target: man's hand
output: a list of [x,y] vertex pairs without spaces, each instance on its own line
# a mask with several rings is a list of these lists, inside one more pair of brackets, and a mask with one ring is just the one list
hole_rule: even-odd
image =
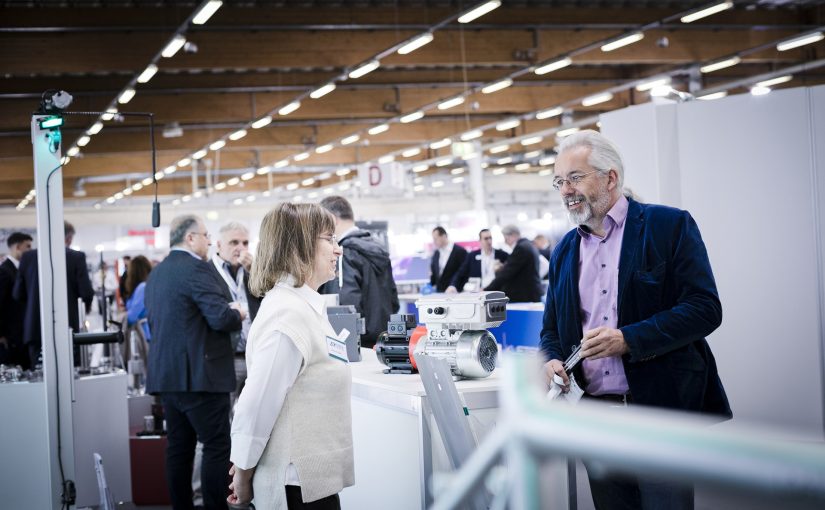
[[251,484],[254,473],[254,468],[245,470],[232,465],[229,471],[229,475],[232,476],[232,481],[229,486],[230,494],[227,498],[227,504],[235,506],[244,507],[252,501],[253,493]]
[[228,304],[230,308],[237,311],[240,315],[240,317],[242,321],[246,319],[247,314],[242,307],[239,302],[232,302]]
[[607,327],[599,327],[585,332],[582,342],[581,357],[588,359],[597,359],[614,356],[620,356],[629,352],[629,347],[625,341],[621,330]]
[[244,268],[247,273],[249,273],[251,269],[252,261],[253,263],[253,258],[252,254],[248,251],[243,251],[239,257],[239,261]]
[[569,390],[569,378],[564,369],[563,363],[560,360],[554,359],[547,362],[544,366],[545,376],[545,380],[548,387],[551,386],[554,375],[558,375],[563,381],[562,392],[566,394]]
[[450,285],[445,291],[445,293],[450,294],[455,294],[458,292],[455,286]]

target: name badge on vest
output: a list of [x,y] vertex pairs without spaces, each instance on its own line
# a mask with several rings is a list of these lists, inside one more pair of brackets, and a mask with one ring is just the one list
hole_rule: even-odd
[[347,349],[346,342],[330,336],[326,336],[326,340],[328,349],[329,356],[345,363],[348,363]]

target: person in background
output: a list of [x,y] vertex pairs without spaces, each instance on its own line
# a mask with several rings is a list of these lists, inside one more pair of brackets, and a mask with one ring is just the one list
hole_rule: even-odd
[[170,225],[170,253],[151,273],[145,288],[145,302],[152,338],[147,371],[147,393],[159,395],[162,401],[167,428],[166,469],[167,484],[173,507],[177,509],[193,509],[191,481],[196,442],[203,443],[201,474],[204,508],[226,509],[226,470],[229,463],[230,437],[230,393],[236,388],[231,334],[241,329],[245,314],[239,304],[234,302],[206,258],[211,240],[202,219],[194,215],[183,215],[174,218]]
[[121,300],[124,306],[128,299],[129,293],[126,287],[126,282],[128,275],[128,270],[132,257],[128,255],[124,255],[122,258],[122,262],[124,267],[123,271],[119,278],[118,285],[118,289]]
[[353,210],[348,200],[340,196],[328,196],[321,201],[320,205],[332,213],[336,220],[335,234],[343,251],[339,276],[327,282],[317,291],[321,294],[339,294],[339,305],[353,305],[365,320],[365,332],[361,337],[361,346],[372,349],[380,334],[385,331],[391,314],[396,313],[399,307],[398,292],[392,273],[392,267],[388,252],[370,233],[355,226]]
[[282,203],[266,215],[261,226],[260,241],[251,274],[250,287],[257,296],[264,296],[259,313],[250,330],[247,346],[247,382],[237,404],[232,425],[232,461],[229,503],[235,505],[254,503],[256,510],[340,509],[339,491],[354,484],[351,403],[351,372],[346,360],[346,347],[335,339],[335,333],[327,318],[324,298],[314,290],[334,277],[342,250],[335,240],[335,217],[319,205]]
[[[721,324],[722,310],[708,255],[696,223],[688,212],[670,207],[640,203],[623,195],[624,164],[615,144],[596,131],[585,130],[563,139],[555,165],[553,187],[560,192],[562,202],[576,228],[568,232],[553,251],[540,346],[546,361],[545,370],[548,383],[557,374],[567,387],[569,380],[562,363],[579,344],[583,360],[574,373],[587,398],[612,405],[617,413],[625,406],[647,406],[704,413],[728,420],[732,413],[706,337]],[[597,509],[694,509],[692,486],[631,477],[612,478],[593,471],[587,464],[592,496]]]
[[511,302],[541,302],[540,257],[534,245],[527,239],[521,237],[520,230],[514,225],[507,225],[501,230],[507,245],[513,248],[505,264],[497,271],[494,280],[483,290],[488,291],[500,290],[504,292]]
[[7,258],[0,265],[0,364],[20,365],[25,369],[30,368],[30,359],[24,348],[23,337],[25,306],[13,299],[13,290],[21,259],[23,254],[31,249],[33,239],[30,235],[19,232],[14,232],[7,238],[7,244],[9,251]]
[[431,272],[430,283],[436,292],[445,292],[450,285],[454,276],[461,266],[466,258],[467,252],[463,247],[454,244],[450,242],[446,230],[440,226],[436,226],[432,232],[432,237],[435,249],[431,262]]
[[479,233],[479,237],[480,249],[472,251],[468,254],[459,270],[453,277],[451,284],[446,290],[447,293],[454,293],[462,291],[469,278],[480,278],[480,285],[477,289],[482,289],[491,283],[495,277],[496,262],[503,265],[508,258],[508,254],[502,250],[493,248],[492,241],[492,235],[489,229],[482,229]]
[[[41,334],[38,261],[38,249],[32,249],[22,255],[13,293],[14,299],[25,304],[24,329],[24,343],[27,347],[31,366],[38,364],[40,359],[42,343]],[[64,231],[68,320],[73,331],[80,331],[78,303],[78,299],[82,300],[88,314],[90,310],[94,294],[88,273],[85,253],[70,248],[76,232],[71,223],[64,221]],[[74,364],[79,365],[79,348],[74,348]]]
[[[146,257],[140,255],[132,259],[127,270],[128,274],[125,284],[126,293],[129,297],[126,303],[127,317],[127,326],[134,326],[140,320],[147,317],[144,297],[145,293],[146,282],[152,269],[152,265]],[[151,340],[151,336],[147,321],[143,328],[144,337],[147,342]]]
[[549,242],[546,237],[542,234],[537,234],[534,238],[532,242],[537,249],[539,253],[543,256],[549,261],[551,254],[551,247]]

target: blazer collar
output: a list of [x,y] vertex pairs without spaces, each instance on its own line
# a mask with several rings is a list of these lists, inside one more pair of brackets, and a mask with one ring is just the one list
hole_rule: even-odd
[[636,261],[638,254],[638,249],[641,242],[641,234],[644,222],[642,205],[632,199],[628,199],[628,209],[620,255],[618,282],[618,300],[617,307],[620,313],[624,291],[630,279],[632,272],[638,265]]

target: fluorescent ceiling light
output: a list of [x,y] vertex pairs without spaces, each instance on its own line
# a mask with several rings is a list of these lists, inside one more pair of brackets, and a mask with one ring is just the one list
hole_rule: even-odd
[[449,138],[444,138],[444,139],[434,142],[429,145],[430,149],[436,150],[442,148],[446,147],[452,144],[452,140]]
[[347,175],[352,172],[351,171],[349,168],[343,168],[336,171],[336,175],[342,177]]
[[558,107],[554,107],[537,112],[535,117],[537,120],[541,120],[551,118],[563,114],[563,107],[559,106]]
[[160,180],[164,178],[166,174],[173,173],[175,172],[168,172],[164,173],[164,171],[159,171],[154,174],[154,179],[156,180]]
[[650,95],[654,97],[666,97],[675,92],[675,89],[669,85],[658,85],[650,88]]
[[201,159],[206,156],[208,152],[207,151],[206,149],[202,149],[198,151],[194,153],[193,152],[192,158],[195,159]]
[[148,186],[152,184],[153,183],[153,179],[151,177],[147,177],[142,180],[141,183],[144,186]]
[[292,191],[296,190],[299,186],[299,184],[297,183],[291,183],[285,186],[288,191]]
[[192,20],[192,24],[200,25],[204,24],[221,6],[223,2],[219,0],[210,0],[197,13]]
[[376,135],[385,132],[389,129],[389,125],[387,124],[382,124],[368,129],[368,133],[371,135]]
[[513,80],[509,78],[505,78],[484,87],[481,90],[482,93],[487,94],[495,92],[509,87],[513,84]]
[[434,188],[439,188],[444,186],[444,181],[439,180],[431,182],[431,187]]
[[603,93],[588,97],[582,100],[581,104],[585,107],[593,106],[599,104],[609,101],[613,98],[613,94],[608,92]]
[[492,174],[495,175],[502,175],[506,173],[507,171],[507,169],[503,167],[499,167],[492,170]]
[[434,38],[433,34],[429,32],[421,35],[400,47],[397,51],[398,54],[404,55],[408,54],[414,51],[431,42]]
[[817,42],[825,38],[825,34],[821,31],[803,35],[778,43],[776,47],[778,51],[785,51],[805,45]]
[[513,161],[513,157],[508,156],[507,157],[499,158],[496,163],[496,164],[501,165],[505,165],[510,163]]
[[492,154],[503,152],[509,149],[509,145],[505,144],[495,146],[489,149],[489,152]]
[[498,123],[495,127],[497,131],[505,131],[516,128],[521,124],[521,119],[513,119],[505,121]]
[[254,129],[258,129],[266,126],[272,122],[272,117],[270,116],[266,116],[257,120],[250,125]]
[[459,136],[462,141],[468,141],[479,138],[483,136],[483,131],[480,129],[474,129],[464,133]]
[[107,113],[102,114],[101,116],[102,120],[106,121],[110,121],[114,119],[114,115],[118,113],[118,110],[115,108],[108,108],[106,112]]
[[420,173],[425,171],[429,169],[429,165],[425,163],[421,163],[423,164],[419,164],[412,167],[412,171],[415,173]]
[[543,140],[543,136],[532,136],[534,137],[530,137],[522,139],[520,143],[524,146],[532,145],[538,143],[539,143]]
[[124,196],[122,192],[118,192],[114,194],[114,198],[117,200],[119,200],[123,198]]
[[399,119],[401,123],[409,123],[420,119],[424,117],[424,112],[419,110],[403,116]]
[[541,155],[542,154],[542,150],[534,150],[536,151],[531,151],[524,154],[523,157],[529,159],[535,158]]
[[605,44],[601,46],[601,51],[606,52],[612,51],[625,46],[632,44],[641,40],[644,38],[644,34],[641,32],[636,32],[621,37],[615,40]]
[[80,151],[80,149],[79,148],[75,146],[76,147],[71,147],[67,152],[66,154],[70,157],[73,157],[77,155]]
[[216,184],[215,183],[214,189],[218,191],[220,191],[226,188],[227,186],[228,185],[224,182],[220,182]]
[[683,23],[690,23],[699,19],[704,18],[729,9],[733,7],[733,1],[727,0],[699,10],[690,14],[684,16],[679,19]]
[[757,86],[753,86],[750,90],[750,93],[755,96],[759,96],[769,94],[772,90],[768,87],[756,85]]
[[316,148],[315,151],[316,153],[321,154],[326,153],[332,150],[334,146],[331,144],[326,144]]
[[255,172],[245,172],[241,177],[241,178],[243,181],[247,181],[255,177]]
[[264,166],[256,170],[256,173],[259,175],[265,175],[269,173],[271,169],[272,168],[268,166]]
[[555,155],[551,155],[541,159],[538,162],[540,166],[547,166],[552,165],[554,164],[556,160],[556,156]]
[[311,177],[309,178],[307,178],[301,181],[301,185],[305,186],[309,186],[315,183],[315,179]]
[[130,187],[123,190],[122,193],[125,196],[130,196],[133,192],[134,191]]
[[377,60],[373,60],[362,65],[352,71],[347,76],[352,79],[356,79],[362,77],[378,68],[380,66],[380,62]]
[[514,169],[517,171],[524,171],[529,169],[531,165],[530,164],[525,162],[526,163],[520,163],[516,165],[515,165]]
[[577,127],[570,127],[572,128],[568,128],[560,130],[555,134],[559,138],[563,138],[579,131],[581,129]]
[[322,97],[335,90],[336,86],[334,83],[330,82],[316,89],[309,94],[312,99],[317,99]]
[[87,145],[90,141],[90,137],[87,135],[83,135],[76,142],[78,146],[83,147]]
[[247,135],[247,130],[243,129],[241,129],[236,131],[229,135],[229,139],[233,141],[239,140]]
[[216,151],[222,149],[226,144],[227,143],[223,140],[219,140],[209,145],[210,150]]
[[154,64],[149,64],[143,72],[137,77],[137,82],[142,84],[146,83],[151,80],[151,79],[155,74],[159,68]]
[[125,104],[129,102],[134,96],[136,92],[134,88],[128,88],[122,92],[118,98],[118,102],[121,104]]
[[238,184],[239,184],[240,180],[238,177],[234,177],[227,180],[227,185],[230,186],[234,186]]
[[572,64],[572,59],[568,57],[564,57],[566,58],[559,59],[540,66],[535,69],[534,73],[538,75],[543,75],[563,68],[568,66]]
[[741,58],[738,56],[735,56],[722,60],[700,67],[700,71],[703,73],[708,73],[713,72],[718,70],[736,65],[741,62]]
[[145,186],[140,182],[138,182],[133,185],[132,185],[131,189],[134,191],[139,191]]
[[379,164],[385,164],[393,162],[395,159],[393,155],[386,155],[379,158],[378,161]]
[[412,157],[420,154],[421,153],[421,149],[416,147],[417,148],[413,148],[405,150],[401,153],[402,157]]
[[439,159],[435,161],[435,165],[438,167],[442,167],[451,164],[453,160],[453,156],[448,156]]
[[241,198],[237,198],[233,200],[233,204],[235,205],[239,205],[243,204],[243,199]]
[[342,139],[340,142],[343,145],[349,145],[356,142],[360,139],[360,136],[356,134],[353,134]]
[[498,8],[501,4],[501,0],[490,0],[474,8],[457,18],[458,23],[468,23]]
[[301,153],[296,155],[293,159],[296,161],[301,161],[305,160],[309,157],[309,153],[307,152],[303,152]]
[[440,110],[444,110],[449,109],[464,103],[466,98],[463,96],[458,96],[453,98],[446,100],[438,104],[437,107]]
[[189,158],[188,157],[180,160],[177,164],[179,167],[183,167],[189,165],[191,162],[191,158]]
[[284,159],[277,162],[273,165],[275,169],[276,168],[277,169],[285,167],[289,164],[289,160],[288,159]]
[[660,78],[655,78],[641,83],[636,85],[635,89],[640,92],[650,90],[656,87],[668,85],[672,82],[671,77],[662,77]]
[[300,101],[294,101],[284,106],[278,110],[278,115],[285,116],[297,110],[301,105]]
[[183,202],[187,202],[191,200],[191,195],[185,195],[181,197],[181,201]]
[[186,42],[186,38],[181,35],[176,35],[167,45],[162,51],[161,55],[166,58],[170,58],[174,56]]
[[108,204],[112,204],[116,201],[114,197],[108,197],[106,200],[106,201]]
[[[780,84],[785,83],[793,79],[793,75],[785,75],[778,77],[758,82],[755,84],[756,86],[769,87]],[[81,145],[79,140],[77,145]]]
[[450,173],[453,175],[459,175],[465,172],[464,168],[455,168],[450,171]]
[[[177,169],[177,165],[170,165],[162,171],[157,173],[161,173],[163,175],[167,175],[175,173]],[[186,160],[182,160],[179,164],[183,165],[188,164]]]
[[[543,169],[538,172],[538,175],[543,177],[552,175],[555,172],[551,169]],[[552,219],[552,215],[551,214],[550,218],[545,218],[548,219]]]
[[458,177],[454,177],[450,180],[454,183],[457,184],[464,182],[465,178],[462,176],[456,176]]

